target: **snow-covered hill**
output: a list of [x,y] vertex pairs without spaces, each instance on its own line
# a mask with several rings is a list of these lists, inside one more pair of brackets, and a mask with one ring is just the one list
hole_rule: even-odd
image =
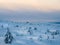
[[[49,22],[45,23],[47,22],[43,23],[36,23],[22,22],[10,22],[4,21],[0,21],[0,45],[60,45],[60,23],[56,24],[58,23],[50,23],[52,22],[48,23]],[[5,39],[5,35],[7,31],[7,28],[9,28],[9,30],[13,36],[14,38],[12,43],[10,44],[5,44],[4,39]]]

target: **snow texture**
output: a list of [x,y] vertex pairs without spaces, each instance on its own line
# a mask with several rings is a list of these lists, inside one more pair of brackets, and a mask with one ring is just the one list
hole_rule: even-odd
[[[59,24],[57,23],[48,22],[42,23],[37,23],[39,22],[35,23],[32,23],[28,22],[30,23],[22,22],[9,22],[5,21],[4,23],[4,21],[0,21],[0,45],[60,45],[60,22]],[[5,35],[7,31],[7,29],[8,27],[10,31],[13,36],[14,39],[13,40],[11,44],[5,44],[4,39],[5,39]]]

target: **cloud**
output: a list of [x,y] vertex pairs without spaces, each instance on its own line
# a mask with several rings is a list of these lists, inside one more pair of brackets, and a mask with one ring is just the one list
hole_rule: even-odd
[[0,9],[0,20],[4,20],[13,21],[23,22],[27,21],[34,22],[60,22],[60,11],[48,12],[43,12],[34,10],[30,11],[19,11],[21,10],[17,11],[13,11],[5,10],[1,11]]
[[32,10],[32,9],[45,11],[56,10],[60,10],[60,0],[0,0],[0,8],[3,8],[13,10],[17,10],[22,9],[25,10],[23,9],[28,10]]
[[15,21],[60,21],[60,0],[0,0],[0,20],[4,20]]

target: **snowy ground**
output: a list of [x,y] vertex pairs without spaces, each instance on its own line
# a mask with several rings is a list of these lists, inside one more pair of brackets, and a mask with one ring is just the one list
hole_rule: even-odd
[[[0,21],[0,45],[60,45],[60,27],[60,23],[45,23],[47,22],[43,23],[35,23],[23,22],[17,23],[19,22],[8,22]],[[5,39],[5,35],[7,31],[7,27],[8,27],[14,38],[12,43],[10,44],[5,44],[4,39]],[[50,33],[57,32],[55,31],[59,32],[58,34],[54,35],[54,37],[53,39],[53,35]]]

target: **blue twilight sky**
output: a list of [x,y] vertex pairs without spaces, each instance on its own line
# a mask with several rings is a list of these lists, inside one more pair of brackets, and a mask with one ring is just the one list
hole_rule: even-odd
[[59,22],[60,22],[60,0],[0,0],[0,20],[5,20],[12,21],[16,21],[21,22],[22,20],[22,22],[26,21],[37,22],[56,22],[54,21]]

